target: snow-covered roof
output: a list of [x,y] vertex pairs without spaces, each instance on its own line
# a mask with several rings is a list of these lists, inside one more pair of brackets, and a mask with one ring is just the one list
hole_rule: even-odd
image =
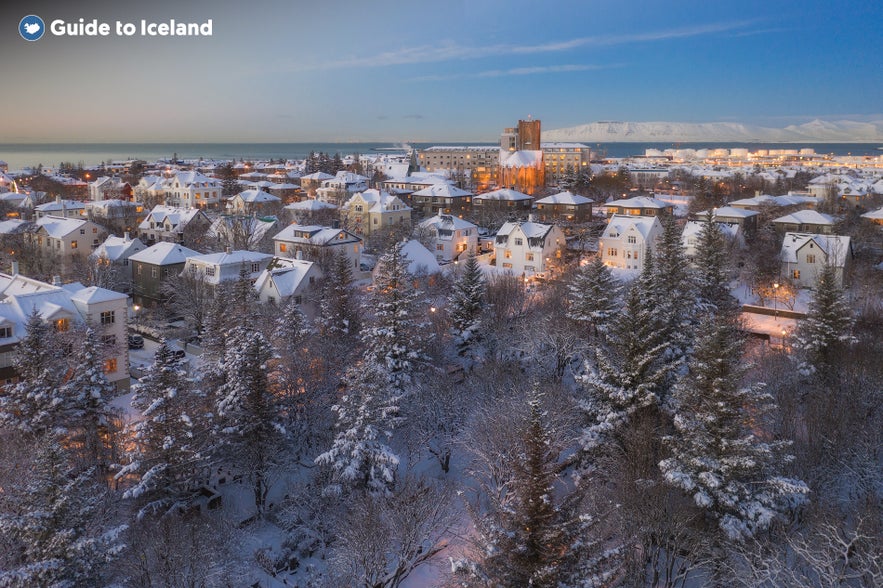
[[103,257],[111,261],[116,261],[126,259],[133,254],[139,251],[146,249],[146,245],[137,238],[134,239],[110,235],[104,242],[95,249],[91,256],[97,258]]
[[594,202],[593,200],[582,196],[573,194],[569,191],[565,191],[549,196],[545,197],[536,201],[536,204],[553,205],[559,204],[568,205],[579,205],[588,204]]
[[[705,223],[704,219],[703,221],[687,221],[682,232],[682,241],[685,245],[689,237],[696,237],[700,234]],[[732,239],[737,237],[740,228],[739,225],[732,223],[716,223],[722,232],[726,237]]]
[[225,252],[188,256],[189,261],[209,265],[223,266],[228,265],[239,265],[247,263],[256,263],[264,261],[272,257],[272,255],[264,253],[242,250],[236,250],[229,252]]
[[84,210],[86,206],[85,202],[70,200],[66,200],[62,199],[42,204],[35,207],[35,211],[47,213],[52,212],[66,210]]
[[862,214],[861,217],[873,220],[883,220],[883,208]]
[[44,230],[49,237],[54,238],[62,238],[81,228],[88,222],[84,219],[70,218],[54,216],[45,216],[37,220],[36,224],[38,228]]
[[417,240],[410,240],[402,246],[401,253],[408,259],[408,271],[412,274],[423,272],[430,274],[439,273],[440,267],[433,253],[431,252]]
[[[280,241],[318,245],[324,245],[330,242],[343,242],[348,243],[356,241],[362,241],[359,237],[343,229],[319,226],[320,225],[306,225],[290,224],[272,238],[275,240]],[[345,238],[340,239],[339,234],[345,233]]]
[[124,300],[128,298],[126,294],[95,286],[81,288],[71,295],[71,300],[82,302],[88,304],[94,304],[116,300]]
[[588,149],[589,146],[582,143],[562,142],[541,142],[541,149]]
[[827,255],[827,262],[831,263],[836,267],[843,267],[851,250],[851,239],[847,236],[795,233],[789,232],[785,234],[781,252],[781,261],[789,263],[796,263],[798,252],[806,246],[811,245],[817,247]]
[[280,198],[262,190],[256,189],[248,190],[243,191],[231,198],[231,200],[237,196],[247,203],[268,203],[281,202]]
[[641,196],[617,200],[606,203],[606,207],[616,207],[634,209],[638,208],[645,209],[656,209],[660,210],[668,208],[672,208],[673,205],[653,197]]
[[632,228],[639,232],[645,240],[649,238],[656,224],[660,230],[662,225],[657,217],[635,216],[618,214],[614,214],[610,218],[608,223],[603,233],[602,238],[607,238],[612,236],[613,234],[620,235]]
[[478,227],[472,223],[450,214],[438,214],[420,222],[419,227],[426,228],[434,227],[438,229],[457,230],[461,230],[474,228]]
[[284,207],[285,209],[297,211],[316,211],[326,209],[337,209],[336,205],[326,202],[314,199],[308,199],[298,202],[292,203]]
[[4,235],[21,233],[26,231],[31,227],[35,225],[32,222],[19,219],[7,219],[9,220],[0,221],[0,235]]
[[408,211],[412,209],[406,205],[396,196],[391,195],[385,191],[380,191],[376,189],[368,189],[357,193],[344,204],[344,208],[348,207],[359,198],[367,204],[370,204],[369,212],[380,213],[389,211],[391,206],[398,206],[397,211]]
[[178,182],[186,186],[202,184],[206,186],[220,186],[220,181],[214,178],[211,178],[197,171],[192,170],[190,171],[180,171],[176,172],[173,179],[177,179]]
[[[740,218],[744,219],[759,215],[759,212],[755,211],[732,207],[733,206],[724,206],[713,210],[713,215],[716,219],[718,217],[727,218]],[[709,211],[703,211],[696,214],[697,218],[703,219],[707,216]]]
[[156,265],[168,265],[181,264],[185,263],[188,257],[200,256],[199,252],[193,250],[178,244],[164,242],[160,242],[142,251],[136,253],[128,258],[132,261]]
[[527,239],[539,239],[545,237],[553,227],[553,225],[543,224],[532,222],[506,222],[501,227],[497,233],[498,237],[505,237],[510,235],[512,231],[519,227]]
[[806,224],[827,226],[831,226],[835,223],[835,219],[829,215],[813,210],[800,210],[773,220],[770,222],[782,224]]
[[194,208],[179,208],[162,205],[156,205],[150,212],[144,220],[139,224],[139,228],[146,230],[150,229],[150,222],[163,223],[168,219],[174,230],[181,229],[194,218],[202,212],[198,209]]
[[499,189],[474,196],[474,199],[481,200],[515,201],[532,200],[532,197],[528,195],[512,189]]
[[281,297],[292,296],[314,266],[314,262],[296,259],[274,258],[263,272],[257,278],[254,285],[255,290],[260,292],[271,280]]
[[304,180],[321,181],[331,179],[335,176],[319,171],[314,173],[301,176],[301,179]]
[[511,168],[538,167],[542,166],[543,162],[543,152],[540,150],[520,150],[512,153],[504,159],[501,158],[501,167]]
[[441,197],[450,198],[454,198],[471,196],[472,193],[461,189],[449,183],[436,183],[411,194],[414,196]]

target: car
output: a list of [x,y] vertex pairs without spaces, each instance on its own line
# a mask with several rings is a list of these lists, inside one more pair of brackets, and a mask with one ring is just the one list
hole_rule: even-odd
[[128,345],[129,349],[143,349],[144,345],[144,340],[142,336],[138,334],[133,334],[128,336]]
[[175,349],[174,348],[173,353],[174,358],[178,359],[182,359],[186,357],[186,354],[184,350],[180,349]]

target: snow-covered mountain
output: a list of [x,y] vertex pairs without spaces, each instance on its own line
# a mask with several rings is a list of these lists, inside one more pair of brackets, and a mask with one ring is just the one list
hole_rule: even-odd
[[789,142],[883,143],[883,120],[868,122],[842,121],[824,121],[816,119],[805,124],[776,128],[725,122],[711,123],[641,122],[602,121],[568,128],[543,131],[543,139],[547,141],[617,142],[762,142],[766,143]]

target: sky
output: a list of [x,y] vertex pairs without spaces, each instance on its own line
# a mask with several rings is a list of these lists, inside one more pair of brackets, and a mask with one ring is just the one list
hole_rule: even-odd
[[[528,116],[541,119],[546,130],[605,120],[701,122],[740,122],[774,127],[814,120],[883,120],[883,3],[878,0],[651,1],[627,0],[530,1],[526,0],[384,0],[352,1],[252,0],[244,2],[92,0],[65,2],[6,0],[0,10],[0,110],[0,142],[119,142],[496,141],[502,129]],[[48,27],[53,20],[115,22],[212,22],[212,37],[80,37],[47,35],[32,43],[18,36],[18,22],[29,13],[42,17]]]

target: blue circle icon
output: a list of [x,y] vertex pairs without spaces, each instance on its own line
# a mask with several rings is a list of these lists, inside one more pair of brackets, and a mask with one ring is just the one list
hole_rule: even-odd
[[23,39],[27,41],[37,41],[44,35],[45,29],[44,21],[38,16],[34,15],[27,15],[19,22],[19,32]]

